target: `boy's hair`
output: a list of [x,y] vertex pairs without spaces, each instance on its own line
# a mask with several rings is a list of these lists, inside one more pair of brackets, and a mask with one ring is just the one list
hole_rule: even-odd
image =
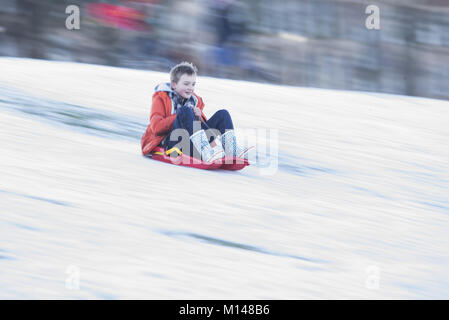
[[194,74],[196,75],[198,71],[197,67],[191,63],[185,61],[180,63],[173,67],[170,71],[170,81],[177,83],[180,79],[183,74],[193,75]]

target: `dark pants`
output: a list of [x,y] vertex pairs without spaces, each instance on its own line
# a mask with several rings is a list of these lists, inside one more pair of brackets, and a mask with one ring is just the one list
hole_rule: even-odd
[[224,109],[217,111],[212,117],[207,120],[205,124],[199,121],[196,121],[193,110],[189,107],[183,106],[177,113],[171,132],[166,136],[166,150],[170,149],[175,146],[181,149],[183,152],[195,157],[200,158],[199,153],[192,144],[189,137],[195,132],[202,129],[205,131],[211,143],[217,136],[226,132],[226,130],[234,129],[231,117],[228,111]]

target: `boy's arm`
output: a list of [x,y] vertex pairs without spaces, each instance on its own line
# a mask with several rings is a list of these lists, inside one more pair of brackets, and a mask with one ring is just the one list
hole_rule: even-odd
[[156,135],[162,135],[169,132],[176,117],[176,114],[172,115],[166,116],[165,115],[164,105],[161,97],[155,96],[157,97],[153,97],[151,113],[150,114],[150,125],[152,132]]

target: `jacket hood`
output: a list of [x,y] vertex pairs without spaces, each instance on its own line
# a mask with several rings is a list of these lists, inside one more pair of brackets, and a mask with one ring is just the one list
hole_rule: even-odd
[[169,82],[165,82],[167,83],[161,83],[159,84],[154,88],[155,92],[162,92],[160,91],[169,92],[173,92],[173,90]]

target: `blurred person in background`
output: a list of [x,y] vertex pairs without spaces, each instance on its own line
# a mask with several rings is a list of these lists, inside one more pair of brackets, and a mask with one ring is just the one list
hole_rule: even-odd
[[211,13],[212,22],[215,27],[215,61],[218,67],[218,74],[225,76],[230,76],[238,72],[238,70],[244,67],[242,59],[246,44],[245,43],[247,32],[247,28],[248,16],[247,7],[243,2],[235,0],[209,0],[209,9]]
[[144,58],[151,58],[157,55],[157,51],[159,44],[159,40],[157,34],[157,29],[159,26],[159,21],[158,17],[160,4],[159,0],[134,0],[129,2],[129,4],[138,9],[142,11],[144,15],[142,23],[145,23],[146,29],[138,33],[135,40],[139,49],[139,53],[141,53]]

